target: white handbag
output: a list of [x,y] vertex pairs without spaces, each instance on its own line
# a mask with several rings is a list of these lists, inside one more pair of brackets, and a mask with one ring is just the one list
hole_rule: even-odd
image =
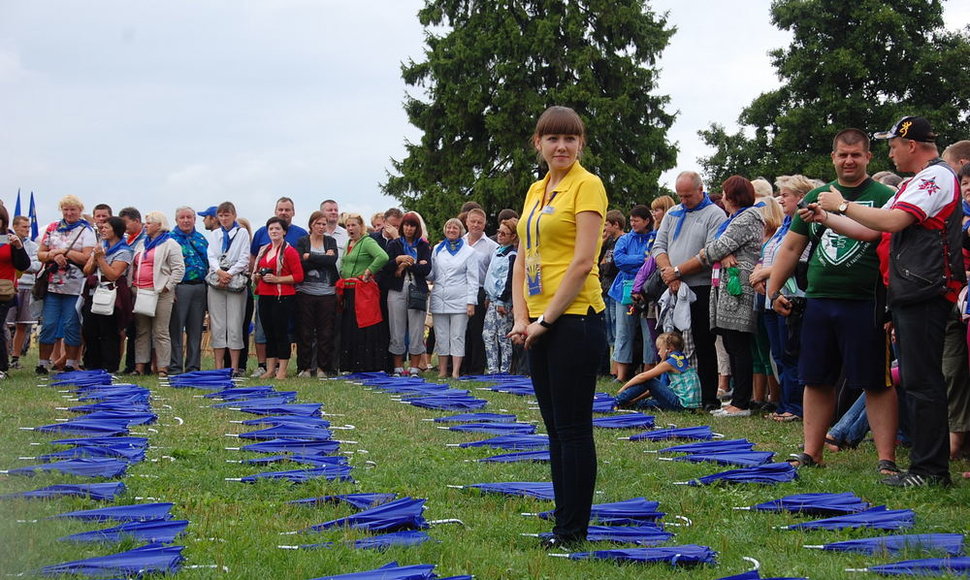
[[154,318],[158,299],[158,293],[152,288],[137,288],[133,311],[135,314],[139,314]]
[[115,304],[117,292],[116,286],[111,282],[102,281],[100,270],[98,271],[98,286],[96,287],[92,296],[91,313],[94,314],[109,316],[114,313]]

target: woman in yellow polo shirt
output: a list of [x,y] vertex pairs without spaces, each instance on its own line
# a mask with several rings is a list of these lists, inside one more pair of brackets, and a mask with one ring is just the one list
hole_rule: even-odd
[[585,127],[575,110],[555,105],[540,116],[532,142],[549,169],[545,177],[530,187],[518,225],[519,251],[513,270],[513,309],[515,320],[510,336],[528,350],[533,385],[550,441],[551,466],[556,505],[553,535],[545,547],[570,546],[585,541],[596,477],[596,458],[592,426],[592,403],[599,357],[605,347],[604,304],[601,294],[597,263],[607,207],[607,195],[600,179],[583,168],[577,160],[585,144]]

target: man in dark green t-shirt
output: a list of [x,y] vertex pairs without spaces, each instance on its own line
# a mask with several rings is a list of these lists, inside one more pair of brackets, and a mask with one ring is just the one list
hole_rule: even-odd
[[[887,379],[886,340],[876,299],[882,282],[876,250],[880,235],[868,231],[857,239],[827,223],[807,223],[796,216],[777,253],[766,290],[775,311],[784,316],[790,313],[791,303],[780,291],[809,243],[815,244],[808,263],[807,301],[803,321],[798,369],[799,379],[804,385],[804,452],[793,455],[789,461],[797,466],[821,465],[825,437],[834,417],[836,402],[835,383],[843,376],[847,388],[866,391],[867,414],[879,457],[879,469],[885,476],[899,471],[894,464],[898,406],[896,395]],[[882,207],[894,194],[890,188],[874,181],[866,174],[871,155],[868,135],[857,129],[845,129],[836,135],[831,156],[838,179],[808,193],[804,204],[813,208],[819,194],[832,188],[840,192],[845,199],[873,207]]]

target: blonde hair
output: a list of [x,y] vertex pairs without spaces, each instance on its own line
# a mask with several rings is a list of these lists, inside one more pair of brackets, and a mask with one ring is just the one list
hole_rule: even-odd
[[780,227],[784,219],[784,212],[777,200],[773,197],[760,198],[759,203],[765,204],[760,209],[765,222],[765,237],[770,236]]
[[682,336],[679,332],[674,331],[670,332],[665,332],[659,335],[658,336],[656,342],[663,344],[675,351],[682,351],[684,348],[684,340]]
[[760,198],[771,197],[773,194],[773,190],[772,185],[764,178],[760,177],[751,181],[752,185],[754,189],[756,198]]
[[802,197],[817,186],[812,180],[803,175],[797,174],[795,175],[787,175],[779,176],[775,182],[775,186],[780,190],[785,188],[795,192],[798,196]]
[[513,217],[501,221],[499,226],[504,226],[508,228],[511,233],[512,240],[517,243],[518,239],[517,228],[518,218]]
[[347,222],[351,220],[356,220],[362,227],[366,226],[363,218],[360,214],[356,213],[347,213],[342,216],[343,218],[343,223],[346,225]]
[[145,223],[156,223],[160,225],[162,230],[166,231],[170,230],[169,224],[167,218],[165,214],[159,211],[153,211],[146,214],[144,218]]
[[460,231],[460,235],[463,236],[467,231],[464,225],[460,219],[456,218],[449,218],[445,223],[442,230],[443,234],[450,224],[454,224],[458,226]]
[[77,196],[68,194],[61,198],[58,203],[58,209],[62,210],[66,207],[77,207],[81,211],[83,211],[84,207],[83,203]]

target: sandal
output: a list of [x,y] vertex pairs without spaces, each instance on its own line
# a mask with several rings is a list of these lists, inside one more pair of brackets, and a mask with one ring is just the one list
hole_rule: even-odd
[[782,414],[777,414],[772,418],[777,422],[794,422],[801,421],[802,417],[794,414],[788,413],[784,413]]
[[786,462],[796,468],[806,467],[815,468],[819,468],[824,467],[824,464],[817,461],[811,456],[806,453],[798,453],[794,454],[790,454]]
[[843,450],[844,442],[839,441],[831,437],[826,436],[824,440],[825,445],[827,446],[829,450],[835,452],[839,452]]
[[886,476],[890,476],[897,475],[902,473],[895,462],[891,460],[878,460],[877,470],[878,474]]

